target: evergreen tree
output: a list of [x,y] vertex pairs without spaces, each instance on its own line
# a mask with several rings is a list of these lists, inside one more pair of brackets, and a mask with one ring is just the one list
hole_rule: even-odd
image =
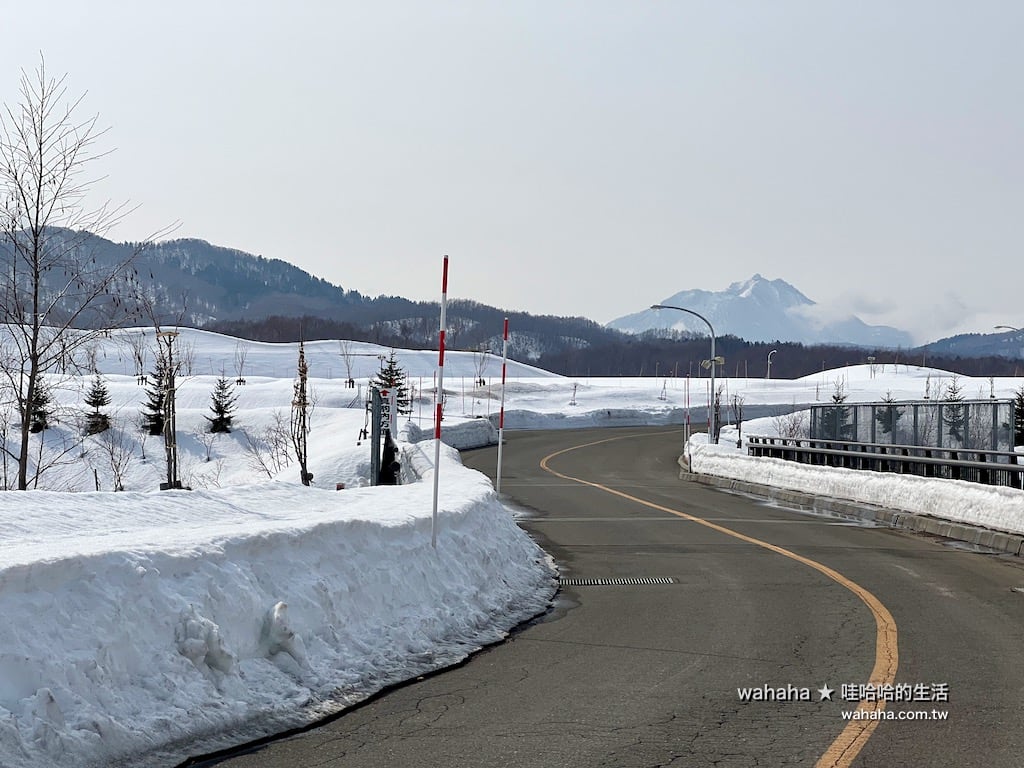
[[37,380],[35,389],[29,405],[29,432],[35,434],[43,431],[49,427],[48,419],[52,415],[53,407],[52,394],[42,378]]
[[905,409],[895,405],[896,401],[891,391],[887,391],[882,400],[886,405],[876,408],[875,419],[883,434],[893,434],[895,431],[895,426],[902,415]]
[[942,420],[947,428],[947,434],[956,440],[959,444],[963,446],[966,421],[966,408],[964,400],[962,387],[957,376],[953,376],[944,393],[942,408]]
[[209,423],[209,433],[230,433],[234,414],[236,407],[237,396],[233,391],[231,382],[222,375],[217,381],[211,397],[211,409],[213,416],[204,416]]
[[392,350],[386,364],[372,380],[371,384],[379,389],[395,389],[397,393],[397,408],[399,414],[406,415],[411,414],[411,401],[408,388],[406,372],[398,366],[395,350]]
[[168,384],[168,368],[166,360],[162,354],[157,356],[156,363],[154,369],[148,378],[148,384],[145,391],[146,398],[143,403],[142,426],[144,431],[151,436],[158,436],[163,434],[165,415],[166,392]]
[[822,409],[821,416],[820,434],[822,439],[831,439],[846,440],[851,439],[853,425],[850,421],[850,408],[844,404],[847,398],[842,381],[837,381],[831,398],[833,405]]
[[85,398],[85,403],[93,410],[87,414],[85,431],[87,435],[94,435],[107,431],[110,427],[110,420],[108,415],[99,410],[110,404],[111,400],[109,393],[102,379],[97,374]]

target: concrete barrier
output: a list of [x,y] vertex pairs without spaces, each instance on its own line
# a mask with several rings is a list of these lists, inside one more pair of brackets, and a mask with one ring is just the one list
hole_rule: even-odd
[[937,517],[908,513],[841,499],[835,499],[733,479],[689,472],[681,463],[680,479],[748,494],[803,511],[820,512],[871,522],[891,527],[963,542],[997,552],[1007,553],[1019,557],[1024,553],[1024,536],[957,523]]

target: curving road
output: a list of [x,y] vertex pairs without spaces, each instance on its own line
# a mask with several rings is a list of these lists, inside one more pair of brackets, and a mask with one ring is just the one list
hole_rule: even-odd
[[[939,766],[1015,768],[1024,763],[1024,666],[1024,592],[1024,569],[1016,558],[975,553],[929,538],[797,513],[678,479],[679,431],[661,429],[514,432],[507,436],[502,492],[529,513],[521,523],[557,559],[565,579],[672,579],[672,583],[564,586],[553,612],[455,669],[399,688],[314,731],[217,762],[232,768],[310,768],[314,766],[738,766]],[[495,449],[465,453],[464,462],[494,476]],[[870,700],[869,680],[881,685],[883,704]],[[737,689],[774,700],[742,701]],[[860,706],[862,720],[842,719]]]

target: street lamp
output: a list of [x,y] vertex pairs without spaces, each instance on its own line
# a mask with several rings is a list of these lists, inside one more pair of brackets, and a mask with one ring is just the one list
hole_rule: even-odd
[[717,444],[716,433],[716,424],[714,404],[715,402],[715,363],[716,359],[715,348],[716,337],[712,324],[703,316],[692,310],[676,306],[668,305],[652,305],[651,309],[657,310],[664,309],[670,309],[687,313],[696,316],[708,326],[711,336],[711,353],[710,358],[711,362],[710,369],[711,375],[710,380],[711,396],[709,406],[709,442],[713,442]]
[[770,375],[772,359],[772,356],[777,353],[777,350],[772,349],[767,356],[767,372],[766,379],[770,379]]
[[[1006,325],[997,325],[993,327],[998,330],[1007,330],[1015,332],[1019,332],[1023,329],[1012,326]],[[1024,356],[1024,347],[1021,348],[1022,356]]]

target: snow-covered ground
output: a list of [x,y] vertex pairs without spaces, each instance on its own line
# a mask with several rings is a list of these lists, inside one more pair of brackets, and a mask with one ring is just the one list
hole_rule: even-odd
[[[143,438],[137,423],[144,388],[138,384],[130,337],[142,329],[115,335],[92,355],[111,394],[112,431],[96,437],[81,437],[82,399],[92,377],[51,377],[60,406],[52,426],[32,442],[48,466],[31,493],[0,493],[0,765],[7,767],[173,764],[187,755],[297,724],[362,699],[383,686],[452,662],[546,608],[555,590],[554,573],[545,555],[519,527],[483,475],[463,467],[454,449],[440,451],[437,549],[431,547],[434,459],[432,425],[436,351],[396,351],[415,393],[411,416],[401,424],[402,485],[370,488],[365,401],[367,381],[391,350],[364,344],[348,344],[350,372],[338,341],[306,344],[314,402],[308,449],[315,487],[299,485],[297,467],[272,447],[276,427],[288,421],[298,349],[295,344],[261,344],[185,329],[174,343],[191,362],[177,395],[181,478],[194,491],[157,491],[165,473],[161,437]],[[705,400],[707,379],[569,379],[510,362],[502,393],[499,356],[453,351],[446,353],[444,441],[458,449],[495,443],[493,418],[504,403],[507,428],[681,424],[688,406]],[[1024,493],[892,475],[846,482],[842,470],[809,469],[745,456],[726,432],[721,446],[691,445],[694,469],[901,507],[926,499],[924,513],[955,516],[1010,530],[1024,529]],[[778,406],[780,415],[744,425],[744,434],[775,434],[792,403],[826,402],[840,379],[851,401],[875,401],[888,392],[903,400],[938,392],[949,373],[925,369],[859,366],[794,380],[728,379],[725,385],[749,406]],[[243,375],[233,433],[214,437],[204,433],[214,381],[222,371],[232,380]],[[1012,397],[1021,379],[960,379],[966,396]]]

